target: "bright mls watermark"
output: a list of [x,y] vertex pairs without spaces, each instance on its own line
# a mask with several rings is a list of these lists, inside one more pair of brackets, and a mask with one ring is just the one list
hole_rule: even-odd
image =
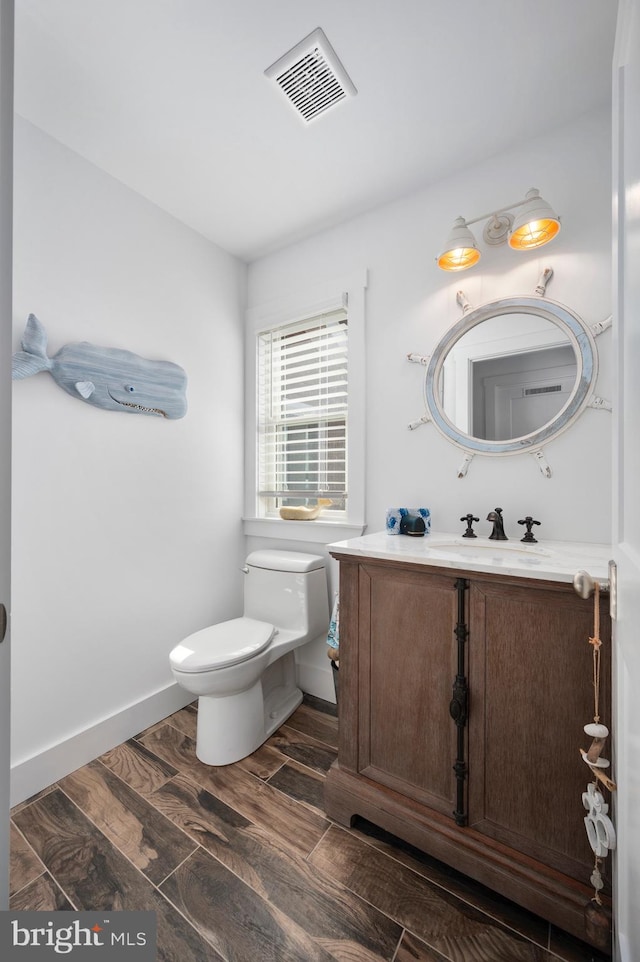
[[156,962],[157,917],[155,912],[149,911],[90,912],[40,911],[19,912],[3,911],[0,915],[0,959],[4,962],[42,962],[47,959],[68,959],[72,962]]

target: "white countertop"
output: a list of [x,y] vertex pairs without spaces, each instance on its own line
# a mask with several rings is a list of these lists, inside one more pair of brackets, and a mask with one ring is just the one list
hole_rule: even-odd
[[571,583],[577,571],[586,570],[594,580],[602,583],[608,580],[608,563],[612,555],[612,546],[592,543],[540,541],[535,544],[526,544],[516,540],[501,542],[485,538],[465,539],[461,535],[436,532],[420,537],[404,535],[391,535],[384,531],[327,545],[329,552],[394,561],[393,560],[439,567]]

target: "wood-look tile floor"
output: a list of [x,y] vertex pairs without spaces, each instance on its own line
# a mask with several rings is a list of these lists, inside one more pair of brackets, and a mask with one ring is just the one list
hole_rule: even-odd
[[604,956],[422,853],[363,821],[350,830],[330,822],[323,812],[323,781],[338,747],[335,707],[309,697],[264,746],[238,764],[218,768],[202,765],[195,756],[196,708],[187,707],[76,771],[12,810],[11,908],[15,910],[155,910],[158,920],[158,960],[177,962],[397,962],[605,962]]

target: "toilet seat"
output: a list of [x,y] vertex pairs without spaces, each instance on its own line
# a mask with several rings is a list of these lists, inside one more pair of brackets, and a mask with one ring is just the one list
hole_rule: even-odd
[[219,669],[232,666],[248,660],[262,651],[267,647],[276,633],[275,627],[268,623],[245,617],[241,617],[202,629],[189,636],[173,649],[170,655],[171,664],[178,671],[195,673]]

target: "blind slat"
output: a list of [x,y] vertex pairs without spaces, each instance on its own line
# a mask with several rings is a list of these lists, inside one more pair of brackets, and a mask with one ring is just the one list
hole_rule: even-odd
[[258,495],[264,497],[295,498],[305,500],[314,497],[330,497],[336,501],[345,499],[348,495],[347,489],[344,484],[340,484],[333,486],[328,486],[321,488],[309,486],[297,489],[292,487],[275,488],[260,487],[258,491]]

